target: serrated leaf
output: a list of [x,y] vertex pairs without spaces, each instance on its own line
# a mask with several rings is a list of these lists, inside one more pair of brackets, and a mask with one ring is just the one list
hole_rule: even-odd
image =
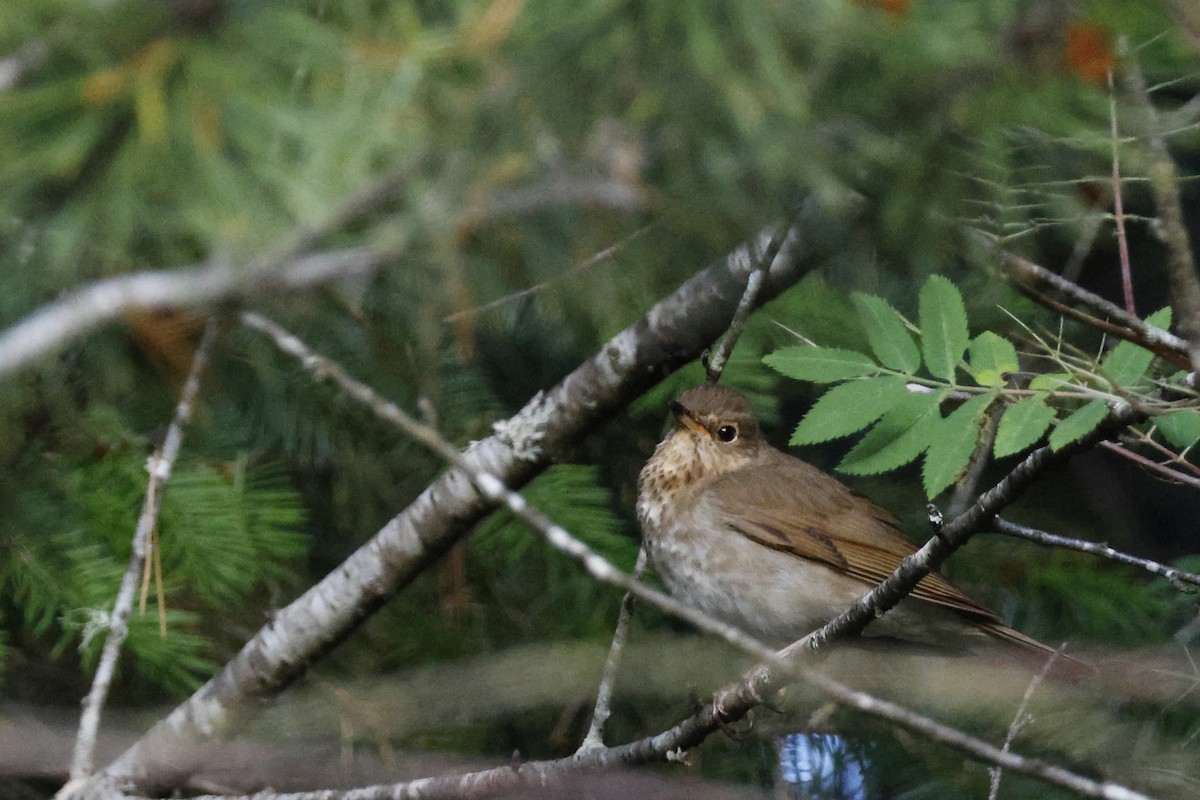
[[[1103,374],[1117,386],[1128,387],[1138,382],[1146,373],[1155,356],[1152,352],[1130,342],[1120,340],[1102,361]],[[1169,327],[1171,319],[1171,308],[1166,307],[1147,317],[1146,322],[1164,330]]]
[[880,376],[872,378],[850,381],[833,387],[820,398],[800,422],[791,438],[791,444],[813,444],[849,435],[863,429],[881,417],[906,395],[905,381],[897,376]]
[[783,375],[800,380],[818,383],[829,383],[866,376],[878,371],[878,365],[866,355],[855,351],[837,348],[791,346],[778,349],[763,358],[763,362]]
[[1084,405],[1061,421],[1050,435],[1049,443],[1052,450],[1057,451],[1093,431],[1108,415],[1108,407],[1103,399],[1095,399]]
[[1180,449],[1190,447],[1200,440],[1200,410],[1194,409],[1181,409],[1165,413],[1154,418],[1154,422],[1167,441]]
[[928,447],[932,437],[931,433],[942,420],[937,410],[948,392],[910,392],[888,411],[845,457],[837,468],[841,472],[858,475],[876,474],[896,469],[916,459]]
[[1080,387],[1073,376],[1067,373],[1048,373],[1034,377],[1029,384],[1029,388],[1036,391],[1045,391],[1049,392],[1056,391],[1063,389],[1074,390]]
[[893,307],[880,297],[855,291],[851,297],[866,331],[872,350],[882,365],[909,375],[913,374],[920,368],[920,353],[901,316]]
[[953,383],[956,370],[969,341],[967,317],[961,294],[950,280],[940,275],[931,275],[922,288],[919,297],[919,322],[921,329],[922,347],[926,365],[932,375]]
[[1007,408],[1000,418],[994,443],[993,450],[996,457],[1000,458],[1020,452],[1035,444],[1042,436],[1055,418],[1055,410],[1045,404],[1045,395],[1035,395],[1023,399]]
[[942,420],[926,453],[922,471],[923,483],[927,497],[931,500],[954,482],[966,470],[977,447],[979,434],[986,410],[997,395],[989,393],[969,400]]
[[993,387],[1004,386],[1006,374],[1016,372],[1019,368],[1016,350],[1010,341],[990,331],[985,331],[971,341],[969,352],[969,367],[973,378],[980,386]]

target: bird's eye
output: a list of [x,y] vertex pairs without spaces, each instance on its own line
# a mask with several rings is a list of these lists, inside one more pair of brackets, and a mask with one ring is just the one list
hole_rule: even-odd
[[717,436],[720,441],[727,443],[733,442],[738,436],[738,431],[735,425],[722,425],[717,431]]

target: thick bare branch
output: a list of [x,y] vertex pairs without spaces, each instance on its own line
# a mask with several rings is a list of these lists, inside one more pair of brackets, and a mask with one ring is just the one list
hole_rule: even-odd
[[268,335],[282,351],[294,357],[319,379],[330,379],[349,395],[363,404],[382,420],[394,425],[466,474],[479,492],[490,501],[503,506],[542,535],[554,547],[579,562],[594,579],[623,589],[761,658],[771,659],[774,651],[736,628],[709,617],[621,571],[506,485],[498,476],[484,470],[456,448],[435,429],[419,422],[365,384],[352,377],[340,364],[314,352],[300,339],[270,320],[248,311],[240,317],[245,324]]
[[55,352],[70,342],[131,312],[164,308],[193,308],[218,302],[309,288],[340,279],[371,274],[389,259],[387,255],[359,248],[315,254],[283,263],[272,269],[240,269],[224,265],[206,264],[177,269],[129,274],[101,281],[79,289],[46,306],[0,333],[0,376],[13,372]]
[[[382,419],[398,427],[464,471],[483,494],[504,505],[557,548],[579,561],[594,579],[627,589],[613,650],[605,666],[597,714],[587,738],[572,759],[544,763],[535,773],[541,781],[586,767],[593,755],[607,752],[599,731],[607,712],[606,687],[610,688],[615,674],[614,653],[619,653],[631,601],[634,595],[722,639],[763,661],[741,681],[716,693],[709,726],[697,731],[698,741],[723,724],[738,718],[776,689],[795,677],[816,685],[824,693],[861,710],[963,750],[992,764],[998,753],[1009,757],[1013,730],[1000,751],[989,744],[933,720],[828,679],[785,659],[752,637],[637,581],[645,562],[645,550],[640,551],[636,577],[621,572],[507,486],[499,478],[476,467],[434,429],[419,422],[354,378],[340,365],[316,353],[279,325],[249,312],[241,317],[246,324],[269,335],[280,349],[296,358],[319,379],[330,379]],[[1138,796],[1117,785],[1102,785],[1051,765],[1018,756],[1013,769],[1099,797]],[[485,796],[508,786],[509,775],[495,769],[469,776],[432,779],[452,797]],[[404,784],[358,789],[333,797],[426,797],[434,789],[426,780]],[[657,760],[668,759],[678,745],[660,739]],[[297,798],[331,797],[323,792],[289,796]],[[1022,717],[1032,687],[1017,714]],[[640,757],[654,761],[654,749]]]
[[[184,784],[187,777],[172,769],[173,756],[201,740],[236,728],[255,703],[285,687],[391,597],[408,584],[494,507],[494,502],[478,492],[464,471],[452,468],[336,570],[286,607],[207,683],[108,768],[107,775],[137,782]],[[496,427],[496,434],[472,446],[463,456],[480,469],[518,488],[547,467],[551,454],[597,426],[671,371],[695,358],[728,326],[747,279],[770,240],[770,232],[763,232],[653,307],[645,317],[621,333],[553,389],[534,398],[519,414]],[[759,299],[768,300],[795,282],[804,271],[798,245],[784,249],[765,279]]]

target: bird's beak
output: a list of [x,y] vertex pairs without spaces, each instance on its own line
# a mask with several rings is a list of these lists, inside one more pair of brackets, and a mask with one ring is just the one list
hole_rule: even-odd
[[684,405],[676,400],[669,402],[669,407],[681,426],[689,429],[696,433],[701,433],[708,434],[707,430]]

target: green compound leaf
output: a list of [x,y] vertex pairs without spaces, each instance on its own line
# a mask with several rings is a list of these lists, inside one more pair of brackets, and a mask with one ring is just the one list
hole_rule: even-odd
[[926,365],[932,375],[953,383],[956,369],[969,342],[967,317],[961,294],[950,280],[941,275],[932,275],[921,289],[919,297],[919,320],[922,333],[922,345]]
[[764,363],[784,375],[795,379],[817,383],[829,383],[867,376],[878,371],[878,365],[866,355],[852,350],[836,348],[791,346],[778,349],[763,358]]
[[907,393],[904,380],[897,376],[879,376],[873,378],[850,381],[834,387],[824,394],[800,422],[791,438],[791,444],[812,444],[846,436],[861,430],[877,420],[903,398]]
[[1079,389],[1079,383],[1073,376],[1067,373],[1048,373],[1034,377],[1028,387],[1033,390],[1049,392],[1053,391],[1066,390],[1070,391]]
[[876,474],[896,469],[916,459],[930,444],[934,431],[942,420],[938,409],[949,390],[934,392],[910,392],[885,414],[857,445],[853,447],[838,466],[838,470],[848,474],[863,475]]
[[1036,443],[1042,436],[1055,418],[1055,410],[1046,404],[1044,395],[1035,395],[1023,399],[1005,410],[1000,418],[993,450],[995,456],[999,458],[1021,452]]
[[[1102,361],[1103,374],[1116,385],[1122,387],[1132,386],[1144,377],[1155,356],[1152,352],[1127,341],[1119,341]],[[1166,307],[1150,315],[1145,321],[1149,324],[1165,330],[1169,327],[1171,320],[1171,308]]]
[[1050,435],[1049,443],[1053,451],[1057,451],[1093,431],[1108,415],[1108,407],[1103,399],[1095,399],[1081,407],[1061,421]]
[[1173,445],[1182,449],[1190,447],[1200,440],[1200,410],[1194,409],[1179,409],[1155,417],[1153,421],[1165,438]]
[[908,375],[914,374],[920,368],[920,353],[901,316],[893,307],[880,297],[855,291],[851,297],[866,331],[872,349],[882,365]]
[[997,388],[1004,386],[1006,374],[1016,372],[1019,368],[1016,350],[1010,341],[990,331],[984,331],[971,342],[969,350],[969,367],[971,375],[980,386]]
[[922,471],[923,482],[927,497],[931,500],[953,483],[967,468],[976,449],[980,432],[988,406],[995,400],[996,394],[989,393],[972,398],[950,414],[939,425],[926,453]]

